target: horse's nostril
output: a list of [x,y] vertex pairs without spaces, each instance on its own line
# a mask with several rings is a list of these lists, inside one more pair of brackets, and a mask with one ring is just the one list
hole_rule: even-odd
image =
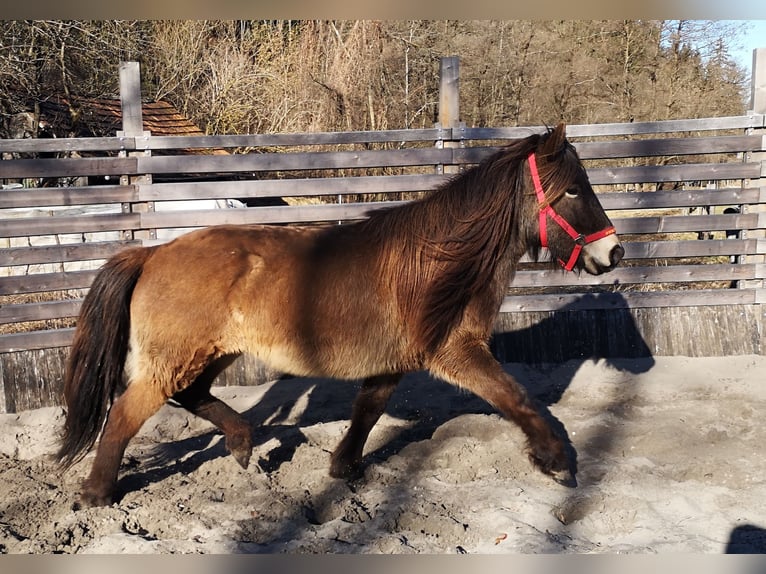
[[616,244],[613,248],[610,253],[610,265],[615,266],[620,262],[624,255],[625,251],[621,244]]

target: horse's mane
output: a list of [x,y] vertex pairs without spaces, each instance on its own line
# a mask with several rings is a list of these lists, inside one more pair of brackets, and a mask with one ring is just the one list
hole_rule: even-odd
[[[420,349],[434,351],[451,330],[462,318],[467,305],[476,295],[483,295],[482,301],[489,306],[484,314],[494,321],[498,285],[495,278],[500,270],[507,281],[511,279],[517,259],[529,249],[536,258],[538,241],[537,217],[523,217],[524,200],[536,202],[534,191],[525,184],[523,164],[529,154],[542,146],[551,131],[512,142],[478,164],[452,178],[423,199],[402,206],[376,212],[361,224],[367,234],[371,234],[381,245],[381,278],[394,288],[400,312],[415,328],[411,335]],[[558,161],[574,148],[566,142],[554,154],[538,155],[540,177],[547,191],[546,201],[553,202],[574,178],[579,161]]]

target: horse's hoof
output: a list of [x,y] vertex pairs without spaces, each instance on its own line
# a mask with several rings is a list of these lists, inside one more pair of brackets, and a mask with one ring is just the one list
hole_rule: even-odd
[[575,475],[569,470],[563,470],[561,471],[555,471],[551,473],[552,478],[559,484],[569,488],[573,488],[577,487],[577,481]]
[[333,461],[331,464],[329,473],[332,478],[349,480],[353,480],[357,478],[361,475],[361,469],[359,464]]
[[252,454],[252,443],[249,435],[244,436],[227,438],[226,446],[231,454],[240,466],[245,470],[248,468],[250,459]]
[[73,505],[73,510],[79,510],[83,508],[110,506],[113,502],[112,495],[100,495],[89,492],[84,492],[80,494],[79,501]]
[[247,470],[252,453],[252,448],[246,448],[244,447],[231,450],[232,455],[236,461],[243,469]]

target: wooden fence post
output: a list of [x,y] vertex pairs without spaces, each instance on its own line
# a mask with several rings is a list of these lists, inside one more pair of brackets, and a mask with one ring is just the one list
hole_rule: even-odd
[[[445,148],[456,148],[462,145],[461,138],[456,137],[458,130],[464,126],[460,121],[459,94],[459,57],[454,56],[440,58],[440,78],[438,127],[450,133],[449,138],[437,142],[437,146]],[[439,166],[441,173],[457,173],[459,169],[456,165]]]
[[[143,139],[148,140],[150,132],[143,130],[143,126],[140,79],[140,68],[138,62],[121,62],[119,68],[121,109],[123,129],[117,132],[117,137]],[[151,174],[121,176],[121,185],[147,185],[153,183]],[[123,212],[146,212],[154,210],[154,202],[142,202],[140,203],[125,203],[122,207]],[[125,232],[126,239],[156,239],[156,230],[152,229],[142,230]],[[148,156],[152,153],[147,147],[142,151],[133,151],[121,150],[119,155],[123,157],[134,156]]]
[[[766,48],[758,48],[753,50],[753,62],[752,66],[750,110],[757,114],[766,114]],[[766,150],[762,144],[762,151],[748,153],[748,161],[761,161],[761,178],[748,181],[748,187],[758,187],[766,185]],[[760,297],[756,296],[756,300],[759,304],[760,311],[756,316],[760,318],[761,326],[758,332],[762,332],[765,319],[764,314],[766,307]],[[764,285],[764,279],[755,279],[753,280],[739,282],[744,287],[753,287],[762,289]],[[762,241],[766,238],[766,232],[762,229],[755,231],[746,231],[747,236]],[[759,255],[747,255],[744,262],[762,264],[766,261],[766,257]],[[748,206],[750,211],[757,211],[760,217],[766,216],[766,206],[762,205]],[[755,134],[760,134],[766,143],[766,125],[760,128],[750,130]],[[763,346],[762,341],[758,343]]]

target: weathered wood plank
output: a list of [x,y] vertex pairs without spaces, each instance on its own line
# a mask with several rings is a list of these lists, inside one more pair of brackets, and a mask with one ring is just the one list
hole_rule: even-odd
[[104,158],[28,159],[8,160],[0,161],[0,179],[11,178],[61,177],[95,176],[136,174],[136,158],[124,157],[104,157]]
[[592,185],[608,185],[634,183],[648,183],[698,181],[712,181],[759,178],[761,170],[760,163],[754,163],[737,162],[732,163],[692,164],[652,166],[595,168],[588,169],[588,175]]
[[437,128],[422,129],[342,132],[328,132],[273,134],[221,135],[199,136],[156,136],[149,138],[147,149],[153,150],[215,148],[247,148],[334,145],[380,143],[425,142],[452,138],[452,130]]
[[[764,127],[764,117],[761,113],[742,116],[732,116],[726,117],[645,122],[590,124],[573,124],[567,126],[567,137],[572,138],[578,138],[624,136],[630,136],[652,134],[725,130],[739,130]],[[464,127],[453,132],[455,139],[476,140],[509,139],[524,137],[533,133],[541,133],[546,126],[531,126],[525,127],[478,128]]]
[[62,318],[75,317],[79,314],[79,310],[82,302],[79,298],[61,301],[48,301],[44,302],[12,305],[7,305],[0,307],[0,324],[7,324],[49,320]]
[[735,154],[741,152],[761,150],[763,143],[761,135],[728,136],[685,138],[674,138],[596,142],[578,142],[575,146],[581,159],[585,160],[594,159],[611,159],[635,157],[672,156],[715,154]]
[[63,393],[62,381],[67,349],[46,349],[0,355],[0,379],[3,383],[1,402],[5,403],[5,412],[18,412],[45,407],[62,405]]
[[766,202],[766,188],[723,188],[721,189],[684,189],[668,191],[630,192],[598,192],[599,199],[603,207],[608,210],[620,210],[657,209],[708,206],[723,206],[762,203]]
[[512,288],[520,288],[554,286],[582,286],[603,285],[607,286],[637,284],[701,282],[712,281],[730,281],[759,278],[763,271],[754,264],[708,264],[706,265],[687,265],[618,267],[608,274],[595,276],[587,274],[565,274],[559,270],[519,270],[511,285]]
[[65,329],[54,329],[42,331],[36,331],[7,334],[0,335],[0,354],[18,352],[27,350],[48,349],[59,347],[65,347],[70,345],[74,334],[75,328],[67,328]]
[[340,152],[315,152],[248,154],[225,156],[156,156],[135,158],[138,163],[138,173],[164,174],[175,173],[236,173],[243,172],[348,169],[391,167],[406,167],[454,163],[451,149],[418,148],[397,150]]
[[17,276],[3,277],[0,283],[0,295],[9,295],[33,293],[89,288],[98,270],[87,270],[85,271],[74,271],[54,273],[43,273]]
[[611,292],[594,294],[568,293],[508,296],[504,299],[500,311],[506,313],[537,311],[550,311],[564,308],[571,309],[610,309],[656,307],[681,307],[754,304],[759,291],[755,289],[713,289],[711,290],[696,290],[641,292]]
[[[742,135],[739,136],[695,137],[681,138],[660,138],[640,140],[615,140],[595,142],[574,142],[581,160],[616,159],[639,157],[651,157],[720,154],[737,154],[743,152],[760,150],[764,145],[761,135]],[[476,146],[465,148],[456,155],[456,163],[476,163],[487,157],[499,149],[499,146]]]
[[644,242],[635,241],[623,242],[626,260],[637,259],[657,259],[691,257],[709,257],[729,255],[753,254],[760,253],[766,249],[766,245],[760,245],[757,239],[708,239],[703,240],[648,241]]
[[623,234],[641,234],[674,233],[705,231],[721,231],[743,229],[759,229],[762,225],[762,218],[757,214],[752,214],[716,215],[670,216],[629,217],[622,218],[618,217],[611,218],[618,233]]
[[137,201],[137,191],[135,186],[102,186],[51,188],[28,188],[17,190],[5,190],[0,193],[0,209],[11,208],[27,208],[49,206],[72,206],[116,203]]
[[9,139],[0,139],[0,152],[36,153],[45,152],[65,152],[100,151],[104,152],[113,151],[120,151],[126,149],[135,149],[135,143],[134,138],[100,137],[85,137],[83,138],[49,138]]
[[394,201],[383,202],[286,206],[269,206],[241,209],[151,212],[141,213],[142,228],[169,228],[200,227],[225,224],[282,223],[298,223],[344,221],[350,221],[364,218],[368,212],[398,205],[404,202]]
[[72,216],[40,217],[9,219],[0,220],[0,237],[6,238],[11,237],[24,237],[38,235],[48,235],[74,233],[130,230],[140,228],[140,218],[138,213],[127,213],[125,214],[103,214]]
[[140,245],[141,241],[122,241],[118,242],[97,242],[28,247],[17,247],[0,249],[0,266],[7,266],[30,265],[72,262],[105,259],[126,248],[132,246]]
[[417,175],[383,176],[259,180],[241,181],[176,183],[159,183],[138,186],[138,201],[156,201],[202,199],[276,197],[290,197],[359,194],[370,194],[425,191],[430,190],[447,181],[450,176],[440,175],[421,174]]

